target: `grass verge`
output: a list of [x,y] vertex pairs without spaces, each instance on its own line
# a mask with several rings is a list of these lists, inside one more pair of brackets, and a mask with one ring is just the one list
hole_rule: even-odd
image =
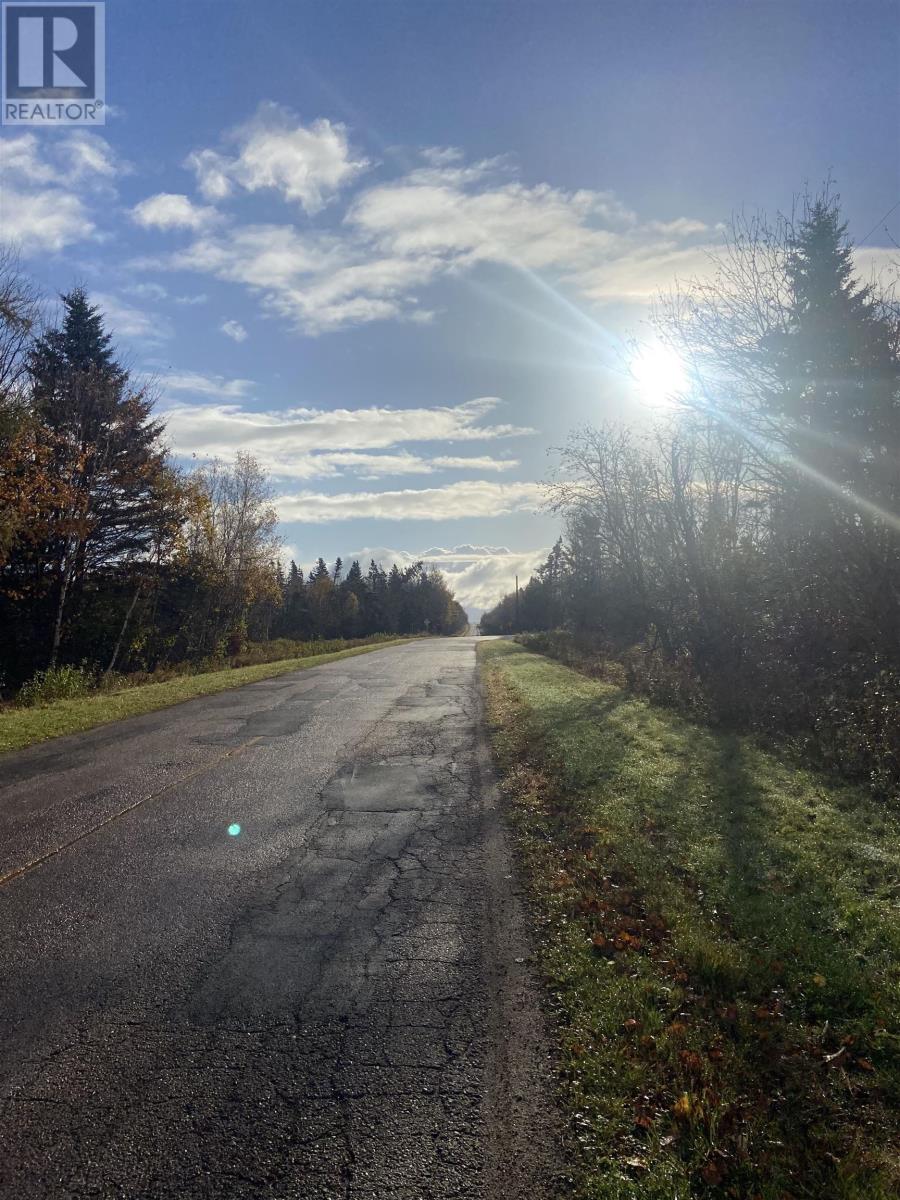
[[208,695],[287,673],[406,643],[415,639],[399,638],[333,652],[179,677],[164,682],[126,688],[24,708],[10,707],[0,712],[0,752],[15,750],[58,736],[84,731],[100,725],[171,706],[201,696]]
[[507,642],[479,646],[495,749],[541,925],[541,965],[558,1015],[563,1091],[580,1151],[576,1192],[584,1200],[802,1200],[889,1200],[900,1193],[900,818],[862,792],[799,768],[744,739],[705,728]]

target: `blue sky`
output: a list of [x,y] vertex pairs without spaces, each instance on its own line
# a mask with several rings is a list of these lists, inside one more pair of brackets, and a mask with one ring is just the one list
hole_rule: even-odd
[[[373,548],[402,560],[439,547],[462,601],[476,610],[500,594],[517,570],[523,577],[557,534],[554,519],[538,512],[549,449],[585,420],[646,420],[646,406],[622,367],[623,337],[640,333],[651,294],[700,271],[735,208],[789,208],[794,193],[832,173],[857,240],[863,271],[879,267],[892,243],[880,219],[899,198],[900,12],[895,2],[581,2],[577,0],[357,0],[193,0],[107,3],[107,97],[114,113],[103,130],[3,129],[3,234],[20,242],[27,266],[49,292],[83,283],[102,304],[128,362],[156,379],[174,448],[186,456],[251,450],[272,472],[286,542],[300,562]],[[886,223],[900,241],[900,211]]]

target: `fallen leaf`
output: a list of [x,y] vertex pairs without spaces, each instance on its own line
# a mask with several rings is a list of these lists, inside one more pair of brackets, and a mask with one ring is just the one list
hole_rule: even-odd
[[691,1115],[693,1107],[691,1098],[685,1091],[676,1102],[672,1109],[677,1119],[688,1120]]
[[683,1050],[679,1052],[679,1059],[683,1067],[687,1070],[695,1072],[701,1072],[703,1065],[700,1055],[693,1051],[687,1050]]
[[723,1163],[716,1159],[709,1159],[701,1170],[701,1176],[706,1183],[713,1186],[721,1184],[727,1176],[727,1169]]

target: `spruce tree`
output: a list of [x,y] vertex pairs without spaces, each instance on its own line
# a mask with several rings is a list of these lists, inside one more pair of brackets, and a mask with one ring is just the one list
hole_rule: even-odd
[[880,310],[870,287],[857,282],[846,224],[841,218],[837,197],[826,194],[808,202],[788,238],[785,271],[789,292],[786,327],[770,339],[776,385],[770,392],[769,405],[790,448],[801,463],[839,487],[850,489],[875,502],[887,482],[885,466],[896,459],[900,429],[900,363],[893,349],[893,322]]
[[103,570],[148,552],[157,522],[156,492],[168,481],[164,449],[160,444],[163,423],[152,420],[152,401],[129,387],[129,373],[116,361],[110,335],[105,330],[99,309],[91,306],[82,288],[61,297],[64,310],[61,324],[37,341],[27,363],[34,411],[53,436],[54,469],[58,478],[65,482],[69,501],[57,514],[50,543],[45,547],[44,558],[54,571],[56,595],[50,642],[50,663],[55,663],[59,651],[66,609],[79,599],[88,573]]

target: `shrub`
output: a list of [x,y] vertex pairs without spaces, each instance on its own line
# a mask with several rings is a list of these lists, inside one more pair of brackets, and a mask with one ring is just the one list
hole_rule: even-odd
[[82,696],[95,689],[96,683],[94,674],[84,666],[65,665],[48,668],[35,674],[33,678],[24,684],[18,694],[17,700],[23,707]]

